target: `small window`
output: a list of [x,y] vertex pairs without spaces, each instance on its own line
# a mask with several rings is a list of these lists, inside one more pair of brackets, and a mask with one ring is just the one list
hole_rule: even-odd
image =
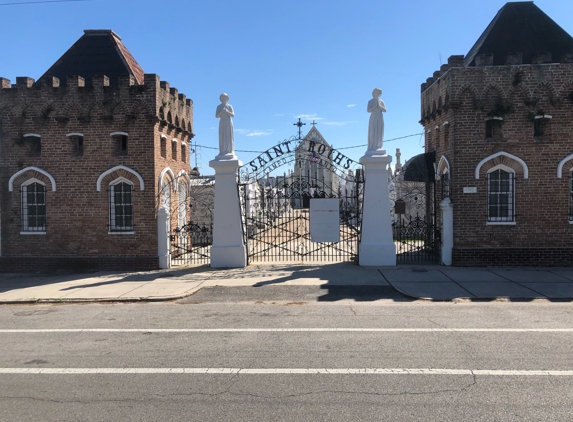
[[133,195],[133,185],[124,180],[121,180],[116,183],[109,186],[109,220],[110,232],[130,232],[134,230],[134,218]]
[[160,154],[162,158],[166,158],[166,145],[167,141],[166,137],[162,135],[160,139]]
[[186,145],[183,143],[181,146],[181,161],[184,163],[186,163]]
[[515,201],[514,195],[515,177],[514,172],[499,168],[493,169],[487,175],[488,204],[487,205],[487,222],[502,223],[515,222],[515,211],[514,207]]
[[121,132],[116,132],[111,134],[113,141],[114,145],[113,146],[116,156],[123,156],[127,155],[128,151],[128,134]]
[[550,133],[550,124],[552,116],[548,115],[536,115],[534,121],[534,139],[538,141],[545,140],[549,137]]
[[494,117],[486,121],[485,134],[486,140],[495,140],[499,141],[502,140],[502,125],[503,119],[499,117]]
[[72,148],[72,156],[77,157],[83,157],[84,149],[84,141],[83,134],[79,133],[72,133],[67,135],[69,140],[70,140]]
[[22,211],[21,215],[22,229],[23,232],[46,232],[46,190],[45,185],[37,181],[33,181],[25,185],[22,185],[21,190],[21,203]]
[[449,122],[445,122],[443,128],[444,126],[444,143],[447,145],[449,141],[449,131],[450,127]]
[[177,141],[178,140],[174,139],[172,141],[172,159],[176,161],[177,159]]
[[41,157],[41,136],[37,134],[25,134],[22,138],[24,142],[28,147],[28,157]]

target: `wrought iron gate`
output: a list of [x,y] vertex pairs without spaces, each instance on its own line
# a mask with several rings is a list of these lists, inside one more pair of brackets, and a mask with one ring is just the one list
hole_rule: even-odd
[[435,182],[402,182],[402,191],[396,194],[398,198],[397,203],[402,200],[402,209],[395,213],[393,225],[393,234],[398,263],[440,263],[441,234],[440,213],[436,211],[436,195]]
[[[249,263],[262,262],[295,262],[324,261],[328,262],[357,261],[361,225],[363,188],[364,184],[360,172],[357,177],[347,178],[340,183],[336,181],[326,183],[324,178],[313,177],[310,173],[303,177],[291,174],[260,179],[246,180],[239,186],[243,217],[243,226],[247,249]],[[310,203],[317,198],[337,198],[339,205],[339,222],[340,238],[338,242],[312,242],[310,234]]]
[[214,181],[214,176],[190,178],[188,196],[184,199],[179,196],[177,208],[178,225],[173,229],[170,237],[171,245],[171,262],[173,266],[206,264],[210,264],[210,250],[213,238]]

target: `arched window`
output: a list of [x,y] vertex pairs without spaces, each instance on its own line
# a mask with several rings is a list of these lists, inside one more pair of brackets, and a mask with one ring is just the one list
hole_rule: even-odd
[[44,183],[36,179],[31,179],[21,184],[21,216],[22,234],[28,234],[32,233],[41,234],[45,234],[46,230],[46,188]]
[[489,170],[487,174],[487,222],[494,224],[515,224],[515,173],[513,169],[503,165],[498,165]]
[[446,168],[443,173],[441,177],[442,191],[442,199],[444,199],[450,197],[450,175],[448,169]]
[[184,182],[180,182],[178,186],[178,227],[181,229],[187,222],[187,187]]
[[124,178],[118,178],[110,183],[109,188],[109,229],[110,233],[121,232],[134,232],[134,197],[133,199],[134,188],[133,183]]
[[161,206],[165,208],[169,211],[170,216],[167,221],[168,231],[171,232],[171,191],[172,187],[171,182],[168,178],[164,178],[162,183],[161,190]]

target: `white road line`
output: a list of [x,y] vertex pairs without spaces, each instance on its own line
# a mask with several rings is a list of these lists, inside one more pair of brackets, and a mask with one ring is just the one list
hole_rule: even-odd
[[455,375],[488,376],[573,376],[573,370],[486,370],[452,369],[408,368],[250,368],[246,369],[238,368],[0,368],[0,374],[27,375],[71,375],[94,374],[199,374],[210,375],[233,374],[260,375],[290,374],[297,375]]
[[21,333],[25,334],[30,333],[58,333],[99,332],[138,333],[142,332],[163,333],[215,333],[270,332],[374,332],[388,333],[397,332],[478,332],[493,333],[497,332],[510,333],[526,333],[530,332],[551,333],[573,333],[573,328],[220,328],[204,329],[184,328],[180,329],[170,328],[163,329],[153,328],[120,329],[111,328],[81,328],[77,329],[0,329],[0,334]]

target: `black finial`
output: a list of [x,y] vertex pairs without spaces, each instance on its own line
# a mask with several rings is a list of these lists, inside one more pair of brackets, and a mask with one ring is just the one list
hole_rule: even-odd
[[313,124],[313,127],[318,124],[313,120],[311,124],[312,126]]
[[306,125],[306,123],[303,123],[299,117],[298,122],[294,123],[293,125],[297,126],[299,128],[298,131],[298,139],[302,139],[301,134],[301,130],[302,126]]

